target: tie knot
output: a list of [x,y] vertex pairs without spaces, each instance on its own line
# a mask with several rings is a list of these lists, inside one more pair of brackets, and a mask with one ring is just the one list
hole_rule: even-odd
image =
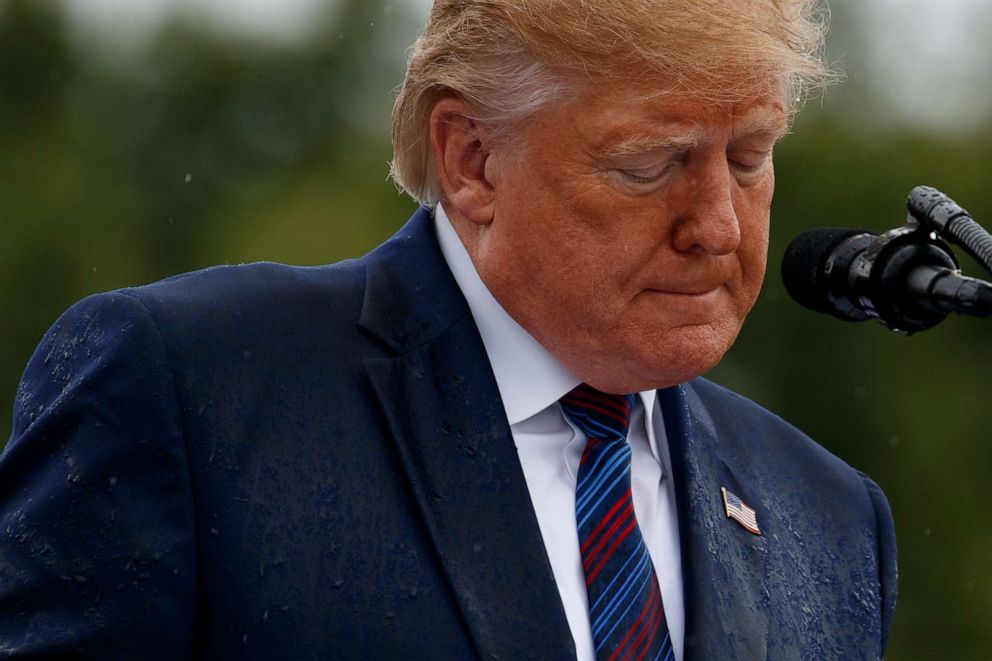
[[614,395],[601,392],[583,383],[561,398],[560,403],[564,412],[570,421],[577,426],[590,438],[598,438],[606,440],[626,440],[635,395]]

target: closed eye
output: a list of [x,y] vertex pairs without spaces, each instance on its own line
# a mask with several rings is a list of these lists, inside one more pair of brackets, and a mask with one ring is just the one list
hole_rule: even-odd
[[737,170],[746,174],[759,172],[770,162],[772,155],[772,149],[765,151],[742,151],[733,153],[728,156],[728,160],[732,167]]
[[618,172],[627,180],[636,184],[649,184],[657,182],[666,176],[672,169],[688,157],[688,149],[672,153],[668,153],[662,158],[653,158],[649,164],[638,167],[630,167],[634,164],[617,168]]
[[659,167],[632,169],[624,169],[618,170],[624,177],[633,182],[645,184],[655,182],[661,179],[665,174],[667,170],[667,165]]

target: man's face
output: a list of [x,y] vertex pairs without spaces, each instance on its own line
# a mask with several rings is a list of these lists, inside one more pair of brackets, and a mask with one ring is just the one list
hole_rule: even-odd
[[472,254],[482,279],[507,311],[570,370],[591,385],[605,391],[628,392],[671,385],[699,375],[716,364],[733,343],[758,294],[765,270],[770,206],[774,185],[771,148],[786,131],[786,118],[779,99],[721,107],[692,98],[654,98],[617,88],[593,90],[542,112],[526,125],[512,152],[495,152],[486,169],[495,191],[494,220],[482,229]]

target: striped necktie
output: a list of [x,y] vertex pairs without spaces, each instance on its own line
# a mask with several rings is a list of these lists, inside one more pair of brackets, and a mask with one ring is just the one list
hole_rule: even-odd
[[608,395],[582,383],[560,400],[564,413],[588,438],[579,466],[576,490],[576,513],[580,548],[588,598],[590,619],[597,660],[602,661],[620,659],[671,660],[673,653],[657,578],[634,513],[631,488],[631,449],[626,439],[635,395]]

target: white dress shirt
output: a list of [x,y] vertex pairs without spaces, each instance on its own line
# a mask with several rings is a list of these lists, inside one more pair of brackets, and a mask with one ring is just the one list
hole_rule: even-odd
[[[557,401],[581,382],[505,312],[484,284],[440,204],[435,211],[435,226],[443,255],[469,305],[491,363],[573,639],[579,661],[596,661],[574,510],[576,475],[587,437],[566,419]],[[633,411],[628,439],[632,449],[632,486],[635,515],[657,574],[676,659],[683,658],[684,614],[679,538],[673,480],[664,478],[671,473],[667,440],[655,391],[640,392]]]

